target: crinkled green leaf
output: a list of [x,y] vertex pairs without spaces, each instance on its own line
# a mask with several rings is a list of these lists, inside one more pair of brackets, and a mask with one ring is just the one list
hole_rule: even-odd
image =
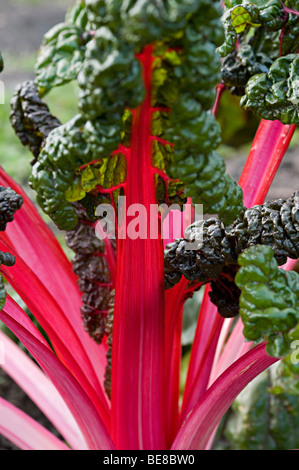
[[74,175],[75,169],[79,166],[88,162],[90,157],[89,153],[89,149],[84,139],[83,130],[81,126],[82,120],[80,116],[76,116],[72,121],[55,129],[50,133],[40,154],[38,161],[34,164],[30,181],[31,186],[37,193],[37,199],[42,208],[54,221],[60,228],[71,229],[75,227],[77,223],[77,216],[75,210],[65,198],[65,192],[72,183]]
[[72,25],[62,24],[56,26],[44,36],[44,41],[40,49],[35,69],[36,81],[37,85],[40,91],[42,95],[51,88],[55,86],[61,85],[76,78],[83,65],[84,57],[83,49],[84,49],[80,30]]
[[[290,14],[287,22],[283,29],[283,33],[281,37],[281,45],[280,43],[281,51],[281,55],[286,55],[290,53],[297,53],[299,46],[299,20],[297,15]],[[298,8],[298,6],[295,7]]]
[[[79,2],[68,12],[65,22],[58,25],[46,34],[37,63],[38,72],[36,81],[41,94],[51,87],[76,78],[79,86],[78,104],[80,115],[80,124],[69,123],[50,134],[43,142],[43,148],[33,169],[31,184],[37,193],[37,199],[46,213],[50,215],[60,228],[70,229],[77,221],[71,203],[84,198],[87,193],[101,187],[106,190],[124,182],[124,166],[119,160],[113,172],[113,178],[108,177],[112,163],[117,160],[109,159],[121,144],[129,148],[132,119],[128,111],[139,106],[145,97],[144,79],[138,55],[145,44],[154,43],[153,70],[151,80],[152,106],[158,109],[152,115],[152,134],[158,138],[152,147],[153,166],[158,170],[155,177],[157,201],[182,204],[188,196],[192,196],[194,202],[204,204],[204,211],[216,213],[224,220],[229,221],[242,210],[242,190],[234,180],[226,174],[222,159],[215,151],[221,141],[220,127],[210,111],[215,99],[215,87],[221,78],[220,71],[220,57],[217,50],[224,38],[220,17],[222,12],[219,1],[198,0],[185,2],[177,1],[157,5],[150,2],[129,2],[88,0]],[[196,161],[196,168],[191,169],[192,161]],[[78,141],[70,143],[76,134]]]
[[270,0],[259,7],[259,12],[258,16],[261,23],[265,25],[268,29],[273,30],[279,30],[283,27],[285,20],[285,14],[281,0]]
[[[117,143],[114,136],[115,130],[111,131],[111,126],[102,127],[100,132],[94,134],[93,138],[89,138],[91,126],[96,126],[97,122],[85,121],[80,114],[69,122],[56,128],[48,135],[37,161],[33,166],[30,181],[31,186],[37,193],[37,199],[42,208],[52,219],[60,229],[69,230],[74,229],[77,223],[77,215],[71,203],[82,198],[99,184],[107,189],[123,182],[125,177],[125,168],[124,161],[110,154]],[[120,126],[118,138],[120,140]]]
[[293,333],[299,321],[299,275],[295,272],[286,272],[278,268],[272,248],[268,246],[258,245],[247,248],[238,258],[238,262],[241,267],[236,276],[235,281],[237,285],[241,290],[240,303],[240,313],[244,326],[244,335],[247,340],[258,342],[267,341],[267,352],[274,357],[280,357],[289,354]]
[[68,10],[65,17],[65,22],[68,24],[73,24],[82,30],[86,30],[88,27],[88,18],[87,13],[86,4],[85,0],[77,0]]
[[223,60],[221,69],[223,82],[232,94],[243,95],[245,91],[245,88],[249,79],[256,74],[267,73],[273,62],[272,58],[271,51],[265,47],[256,52],[252,44],[241,42],[238,49],[227,55]]
[[297,54],[289,54],[274,61],[267,73],[259,74],[254,76],[249,80],[245,90],[246,94],[242,98],[240,103],[246,110],[250,110],[260,117],[266,119],[274,120],[278,119],[284,124],[299,124],[299,118],[298,108],[299,98],[299,81],[298,79],[299,61]]
[[79,107],[82,113],[86,118],[91,119],[97,118],[103,116],[111,120],[121,120],[126,107],[133,108],[139,105],[142,101],[144,97],[144,87],[142,79],[141,67],[139,62],[135,57],[133,48],[115,35],[106,27],[101,27],[96,32],[92,40],[87,44],[86,48],[84,65],[78,76],[78,84],[82,90],[79,96]]
[[[267,34],[271,31],[279,31],[287,20],[282,3],[278,0],[274,0],[266,1],[262,0],[253,2],[245,1],[241,2],[231,1],[226,2],[226,8],[223,17],[223,23],[225,31],[225,40],[218,50],[222,57],[224,57],[233,52],[239,38],[241,43],[246,39],[249,32],[252,37],[252,28],[260,30],[254,32],[254,36],[258,34],[259,50],[261,50],[263,41],[262,35],[266,30]],[[279,52],[277,49],[277,58]]]
[[[278,60],[279,67],[284,68],[283,59],[289,54],[296,54],[299,44],[299,17],[297,13],[298,5],[296,1],[282,2],[278,0],[263,1],[253,2],[244,1],[238,4],[234,1],[226,1],[226,8],[223,17],[223,23],[225,30],[225,40],[218,50],[224,59],[222,66],[222,77],[230,92],[242,96],[245,92],[245,88],[248,82],[248,89],[242,101],[246,108],[264,119],[278,119],[287,124],[297,122],[296,107],[297,93],[296,72],[290,72],[287,86],[272,80],[268,73],[271,66],[276,67],[276,60]],[[286,106],[282,102],[283,96],[286,101]]]
[[41,94],[43,94],[53,87],[61,85],[75,79],[82,67],[84,58],[85,43],[89,40],[87,15],[85,6],[85,2],[80,1],[71,7],[67,13],[65,22],[55,26],[44,35],[43,43],[40,48],[35,67],[36,83]]
[[52,130],[61,125],[60,121],[50,113],[48,106],[41,99],[34,81],[26,81],[15,89],[11,102],[11,108],[10,119],[12,126],[23,145],[28,146],[36,160],[46,138]]

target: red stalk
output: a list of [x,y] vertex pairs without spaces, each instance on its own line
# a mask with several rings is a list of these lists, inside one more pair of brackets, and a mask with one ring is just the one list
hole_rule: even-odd
[[[117,274],[113,331],[111,415],[112,423],[112,435],[118,449],[165,449],[164,388],[164,289],[163,248],[161,239],[152,239],[148,236],[144,239],[131,240],[128,236],[118,244],[117,263]],[[150,108],[151,90],[152,46],[147,46],[139,57],[143,67],[146,96],[141,106],[134,111],[133,116],[131,143],[127,165],[127,178],[125,188],[127,207],[137,203],[144,205],[148,218],[150,214],[150,205],[156,203],[154,181],[154,175],[151,164],[151,136],[150,132],[151,116]]]
[[179,422],[179,404],[180,382],[181,346],[182,325],[183,311],[186,298],[186,290],[188,283],[184,278],[180,283],[175,286],[170,290],[166,291],[165,296],[166,305],[165,306],[165,331],[166,335],[165,340],[165,387],[167,388],[166,397],[166,411],[167,417],[166,421],[167,427],[167,444],[170,445],[177,431]]
[[183,420],[207,389],[211,369],[219,335],[223,322],[223,318],[219,315],[216,307],[211,302],[208,294],[210,289],[209,284],[205,289],[204,295],[199,314],[198,322],[192,347],[191,354],[183,400],[181,414],[181,420]]
[[88,396],[85,391],[81,386],[81,382],[76,380],[69,370],[65,367],[51,350],[33,334],[32,334],[17,321],[3,310],[0,313],[0,318],[25,346],[55,386],[73,415],[78,424],[90,450],[114,450],[114,445],[106,427],[95,407],[93,402]]
[[[165,292],[165,387],[167,387],[166,396],[166,411],[167,415],[166,419],[167,427],[167,443],[171,443],[177,431],[179,422],[179,407],[180,385],[180,372],[181,356],[182,352],[181,347],[182,323],[184,304],[186,300],[190,295],[189,286],[189,282],[183,277],[178,284]],[[169,243],[174,241],[174,234],[172,228],[177,232],[178,227],[181,231],[180,237],[184,237],[185,229],[193,222],[194,216],[194,212],[191,199],[189,197],[187,204],[191,210],[183,213],[179,212],[179,217],[174,216],[173,212],[170,212],[164,223],[170,225],[169,239],[164,239],[164,248]],[[174,224],[180,225],[175,227]]]
[[189,450],[204,450],[215,427],[224,414],[238,395],[246,386],[254,378],[264,370],[277,361],[278,359],[268,356],[265,350],[265,342],[254,348],[232,364],[216,381],[206,392],[193,410],[191,411],[182,425],[172,445],[172,449]]
[[[10,187],[23,197],[23,204],[20,210],[16,213],[13,223],[8,224],[5,232],[1,233],[1,238],[7,246],[6,251],[14,251],[17,258],[21,258],[52,296],[58,303],[70,323],[75,335],[82,344],[73,351],[75,359],[82,352],[86,357],[86,361],[90,362],[92,367],[85,366],[86,375],[90,375],[91,382],[97,376],[98,386],[102,387],[106,361],[105,354],[105,348],[96,344],[83,330],[82,321],[80,313],[81,297],[77,284],[77,278],[72,270],[72,266],[54,235],[38,213],[36,208],[21,187],[0,167],[0,184],[6,187]],[[59,331],[63,341],[67,342],[66,336],[68,329]],[[55,276],[51,273],[55,266]],[[31,300],[37,299],[36,294]],[[17,293],[19,286],[15,286]]]
[[[95,377],[89,360],[84,349],[82,349],[79,338],[75,335],[69,321],[57,302],[36,276],[21,259],[16,256],[16,265],[9,268],[2,266],[1,269],[11,285],[18,293],[41,326],[47,334],[55,351],[60,359],[84,387],[85,391],[92,399],[106,425],[109,426],[109,412],[106,398]],[[1,251],[10,251],[15,254],[10,248],[8,249],[4,242],[0,239],[0,247]],[[22,314],[22,309],[15,308],[14,314]]]
[[38,407],[60,433],[73,450],[86,450],[87,447],[79,428],[65,403],[56,389],[49,379],[35,362],[30,358],[28,354],[19,347],[16,343],[0,330],[0,341],[4,347],[5,355],[5,359],[1,367]]
[[261,119],[260,123],[254,139],[252,145],[251,149],[238,184],[243,188],[244,198],[244,206],[251,207],[254,205],[263,203],[280,164],[284,156],[296,128],[296,125],[284,125],[279,121],[270,121]]
[[215,102],[211,111],[214,116],[215,117],[217,113],[221,97],[226,88],[226,87],[223,83],[219,83],[216,87],[216,97]]
[[71,450],[63,442],[32,418],[28,415],[12,404],[0,397],[0,433],[12,442],[21,450],[53,450],[57,451],[62,450]]

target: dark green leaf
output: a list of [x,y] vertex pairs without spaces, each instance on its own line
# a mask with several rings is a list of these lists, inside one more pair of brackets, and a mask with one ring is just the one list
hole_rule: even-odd
[[267,340],[267,350],[269,354],[278,357],[284,356],[290,353],[290,343],[293,339],[293,333],[299,321],[299,274],[293,271],[286,272],[278,268],[272,248],[268,246],[258,245],[247,249],[238,257],[238,262],[241,267],[236,276],[236,284],[241,289],[240,304],[240,313],[244,326],[244,335],[246,339],[258,342]]
[[246,109],[252,111],[261,118],[273,120],[279,120],[284,124],[299,124],[299,118],[298,108],[299,98],[299,83],[297,78],[299,67],[299,60],[297,54],[289,54],[274,61],[267,73],[255,75],[249,80],[245,90],[246,93],[242,99],[240,104]]

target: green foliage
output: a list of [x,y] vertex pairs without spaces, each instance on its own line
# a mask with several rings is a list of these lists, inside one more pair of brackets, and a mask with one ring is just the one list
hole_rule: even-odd
[[17,87],[11,100],[11,109],[10,118],[12,126],[23,145],[28,146],[36,159],[41,151],[41,148],[45,139],[51,131],[53,129],[61,125],[60,121],[51,114],[47,105],[41,101],[35,85],[33,81],[28,81]]
[[[107,197],[120,195],[118,187],[126,183],[127,160],[126,151],[130,146],[133,111],[143,102],[146,93],[140,57],[145,46],[152,45],[151,109],[152,127],[151,162],[155,170],[156,198],[158,202],[183,204],[189,195],[195,203],[203,203],[205,212],[220,215],[188,228],[185,239],[178,240],[165,249],[165,276],[167,289],[178,283],[183,275],[197,290],[202,284],[211,283],[210,297],[223,317],[232,317],[241,314],[246,339],[257,342],[267,341],[267,352],[276,357],[282,357],[275,382],[264,376],[248,396],[239,396],[226,429],[226,437],[234,449],[285,449],[298,447],[299,433],[289,433],[290,428],[298,429],[298,416],[299,367],[292,347],[299,339],[299,274],[277,268],[289,258],[299,257],[298,192],[287,200],[272,201],[249,209],[243,208],[241,187],[226,173],[225,164],[217,149],[222,140],[221,127],[211,112],[215,97],[215,87],[221,80],[232,93],[243,96],[241,105],[264,119],[277,119],[286,124],[298,124],[298,61],[295,53],[299,46],[299,16],[286,11],[281,0],[227,1],[222,27],[220,2],[207,0],[154,2],[142,0],[123,2],[119,0],[79,0],[68,12],[64,22],[54,27],[46,34],[37,59],[35,83],[27,83],[17,89],[12,101],[12,123],[23,144],[29,147],[35,157],[30,181],[41,207],[66,234],[68,246],[75,252],[74,267],[82,294],[82,317],[86,331],[99,343],[108,335],[108,366],[104,382],[109,391],[112,340],[111,295],[111,279],[103,245],[94,234],[95,207]],[[64,122],[54,117],[40,98],[54,88],[75,81],[78,93],[78,109]],[[203,229],[203,242],[196,250],[186,251],[186,245]],[[2,191],[0,197],[0,214],[4,229],[11,216],[10,212],[1,208]],[[0,264],[12,265],[15,259],[8,253],[0,253]],[[0,309],[4,305],[6,293],[3,280],[0,276]],[[286,7],[296,9],[298,2],[285,0]],[[188,346],[192,340],[183,338],[183,345]]]
[[299,98],[299,83],[297,77],[298,76],[299,64],[298,56],[295,54],[290,54],[284,57],[281,57],[274,61],[267,73],[255,75],[248,81],[246,88],[246,94],[241,100],[241,104],[245,109],[254,111],[261,118],[273,120],[277,119],[286,124],[299,124],[298,106]]
[[93,39],[87,44],[84,65],[78,77],[78,83],[82,90],[79,96],[79,107],[84,117],[91,120],[101,118],[106,126],[111,125],[112,127],[120,124],[123,115],[126,107],[134,108],[140,104],[144,97],[144,89],[142,81],[141,70],[139,62],[135,57],[133,48],[117,37],[107,27],[101,27],[95,32]]
[[298,356],[299,334],[299,274],[295,271],[284,271],[278,268],[271,247],[261,246],[250,247],[239,256],[239,263],[241,267],[235,279],[236,283],[241,290],[240,303],[240,313],[244,326],[244,337],[255,342],[267,341],[267,352],[272,356],[281,358],[276,377],[271,390],[279,398],[283,395],[295,397],[291,399],[298,407],[299,377],[299,361]]
[[[41,134],[32,172],[31,185],[37,193],[37,199],[44,212],[50,216],[60,229],[72,230],[78,221],[71,203],[84,198],[86,194],[98,187],[108,189],[125,182],[125,166],[122,156],[118,161],[119,168],[114,168],[117,159],[109,160],[120,144],[130,147],[131,122],[127,112],[141,105],[145,95],[142,69],[138,55],[146,45],[153,44],[152,107],[170,109],[171,113],[157,110],[153,115],[153,134],[166,142],[164,146],[153,145],[152,154],[154,166],[165,175],[156,176],[157,201],[170,203],[177,202],[181,205],[189,195],[196,203],[203,203],[206,211],[217,214],[228,223],[242,210],[242,190],[232,178],[228,176],[222,159],[215,151],[221,141],[220,127],[210,110],[215,98],[215,85],[220,81],[220,58],[216,50],[223,41],[220,1],[198,0],[194,2],[170,2],[166,5],[148,2],[89,1],[77,2],[68,12],[64,23],[59,24],[46,34],[37,59],[35,83],[40,97],[54,87],[76,80],[79,86],[78,101],[79,115],[48,134]],[[22,125],[29,131],[33,129],[33,123],[28,121]],[[104,177],[113,168],[113,177]],[[44,112],[44,103],[40,102],[40,113]],[[76,135],[78,139],[74,144],[69,141]]]
[[274,395],[269,392],[276,380],[276,365],[261,374],[248,385],[239,395],[235,401],[229,414],[223,431],[227,444],[231,450],[286,450],[298,448],[299,442],[298,422],[299,402],[298,396],[288,394],[284,392]]
[[186,159],[179,160],[175,167],[177,176],[188,184],[186,194],[191,197],[194,202],[203,204],[205,213],[218,213],[222,220],[229,223],[237,216],[242,206],[242,192],[240,187],[236,185],[230,176],[226,174],[225,164],[223,158],[216,152],[212,152],[207,155],[188,156]]
[[238,34],[243,33],[246,35],[251,27],[255,28],[267,28],[268,31],[278,31],[283,27],[285,15],[282,4],[279,0],[269,0],[271,1],[259,3],[259,5],[254,2],[245,2],[237,5],[235,1],[233,7],[226,10],[223,17],[223,21],[225,29],[225,40],[219,49],[220,54],[224,57],[233,51],[236,45],[238,38]]
[[299,330],[298,325],[292,335],[293,339],[291,345],[292,352],[286,356],[282,358],[279,364],[277,371],[277,376],[275,382],[271,388],[271,392],[275,394],[288,393],[286,394],[292,395],[299,396],[299,360],[298,356],[299,334]]
[[[165,115],[160,116],[161,125],[157,134],[161,137],[173,143],[174,147],[173,155],[168,174],[174,178],[178,178],[184,183],[186,195],[192,197],[193,202],[203,204],[204,210],[208,213],[218,213],[223,220],[228,222],[238,215],[242,207],[242,190],[231,177],[227,175],[223,160],[215,151],[221,141],[221,135],[220,126],[210,111],[212,105],[215,99],[215,87],[220,79],[220,58],[216,50],[223,40],[221,24],[217,15],[218,5],[214,4],[208,6],[203,3],[188,25],[180,41],[184,46],[182,50],[169,52],[169,46],[158,47],[156,51],[157,57],[153,76],[156,87],[154,95],[153,105],[172,109],[170,115]],[[209,22],[201,23],[204,16]],[[211,32],[208,37],[207,30]]]
[[35,69],[36,78],[36,82],[41,94],[45,93],[55,86],[61,85],[76,78],[82,67],[84,58],[85,39],[83,36],[87,23],[86,10],[83,2],[78,2],[74,7],[70,9],[66,17],[66,22],[54,26],[45,36],[39,51]]
[[239,257],[238,262],[241,267],[236,276],[235,282],[241,290],[240,303],[240,313],[244,326],[244,334],[245,338],[256,342],[267,341],[267,350],[269,354],[278,357],[284,356],[290,353],[290,344],[294,339],[294,332],[296,335],[296,327],[299,321],[299,274],[293,271],[286,272],[278,267],[271,247],[259,245],[247,248]]
[[245,6],[239,5],[232,9],[231,14],[231,19],[232,25],[235,30],[237,34],[243,33],[248,25],[256,27],[262,26],[258,21],[258,9],[251,5],[250,3]]
[[296,54],[299,44],[299,17],[296,12],[298,7],[297,2],[288,2],[284,3],[279,0],[270,0],[270,1],[236,4],[236,2],[228,2],[223,18],[226,38],[223,44],[218,49],[224,60],[222,66],[222,79],[232,92],[243,96],[240,103],[246,110],[250,110],[260,118],[271,120],[279,120],[285,124],[298,124],[297,101],[297,67]]
[[[244,0],[242,4],[245,5],[249,3],[259,6],[260,6],[264,5],[268,3],[268,0]],[[224,0],[224,4],[226,8],[231,8],[235,7],[239,5],[239,1],[237,0]]]
[[34,164],[31,177],[31,185],[33,189],[37,191],[37,200],[43,210],[49,215],[59,228],[67,227],[72,230],[78,224],[76,212],[72,206],[64,197],[65,192],[71,184],[73,179],[73,172],[77,165],[86,164],[89,160],[88,148],[85,143],[80,127],[81,117],[77,116],[66,124],[55,129],[50,133],[45,145],[40,154],[38,161]]

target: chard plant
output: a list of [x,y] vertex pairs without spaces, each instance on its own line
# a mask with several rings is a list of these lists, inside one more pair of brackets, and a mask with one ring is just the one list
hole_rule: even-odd
[[[6,356],[2,366],[40,408],[61,434],[60,439],[1,397],[0,401],[0,432],[21,449],[128,450],[210,450],[223,418],[244,388],[273,365],[278,365],[270,400],[285,398],[285,414],[293,423],[298,415],[298,361],[294,360],[294,347],[299,340],[299,303],[298,274],[293,268],[299,256],[299,192],[291,193],[288,198],[265,202],[266,195],[298,124],[298,1],[263,0],[239,3],[233,0],[157,1],[79,0],[67,13],[65,21],[46,33],[37,58],[34,80],[23,83],[16,90],[12,100],[11,123],[21,141],[33,154],[30,184],[42,209],[65,235],[67,245],[74,253],[71,262],[23,189],[2,169],[0,173],[1,255],[1,320],[30,353],[30,357],[3,332],[0,336]],[[230,177],[218,149],[221,142],[221,129],[216,113],[223,93],[240,95],[240,105],[260,117],[259,125],[239,182]],[[204,289],[183,392],[180,393],[182,320],[186,301],[200,289]],[[65,124],[52,114],[45,100],[53,88],[76,80],[78,85],[78,113]],[[267,448],[298,447],[298,441],[278,440],[277,427]],[[4,289],[8,281],[27,307],[39,326]],[[117,226],[114,239],[104,223],[110,207],[116,215]],[[201,221],[193,216],[196,205],[201,205],[205,216]],[[177,216],[176,222],[165,238],[163,228]],[[159,209],[153,237],[153,207]],[[254,435],[259,423],[251,419],[250,432]],[[119,206],[124,197],[127,210]]]

